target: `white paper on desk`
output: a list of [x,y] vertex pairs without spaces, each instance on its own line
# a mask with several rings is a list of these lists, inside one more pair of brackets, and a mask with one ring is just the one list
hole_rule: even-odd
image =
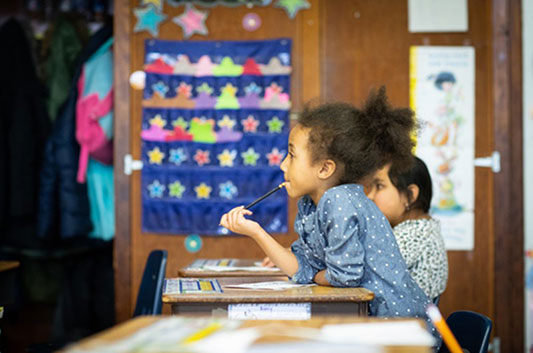
[[242,353],[247,352],[252,343],[261,336],[260,332],[254,328],[248,328],[246,329],[241,329],[216,333],[192,345],[191,347],[194,352],[205,353]]
[[220,272],[242,271],[259,272],[280,272],[280,269],[275,267],[269,267],[247,266],[215,266],[205,265],[200,269],[204,270]]
[[222,287],[229,288],[237,288],[259,290],[283,290],[296,288],[309,286],[313,286],[316,284],[298,284],[288,281],[270,281],[266,282],[247,283],[241,284],[227,284]]
[[367,345],[398,346],[408,345],[411,346],[432,346],[435,342],[435,338],[415,321],[389,321],[391,322],[369,323],[335,324],[323,326],[321,339],[333,342],[363,344]]
[[311,317],[311,303],[247,303],[243,304],[228,304],[228,318],[235,320],[309,320]]

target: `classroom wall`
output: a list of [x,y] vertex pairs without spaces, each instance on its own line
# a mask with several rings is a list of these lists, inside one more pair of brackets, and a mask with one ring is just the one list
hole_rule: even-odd
[[[517,4],[506,0],[469,0],[469,31],[465,33],[411,34],[407,32],[407,1],[387,0],[310,0],[311,8],[301,12],[291,21],[283,10],[270,6],[252,8],[262,19],[262,27],[256,32],[243,32],[240,22],[243,16],[251,10],[243,6],[232,8],[220,6],[210,9],[207,23],[209,36],[194,35],[190,40],[227,39],[231,40],[288,37],[293,39],[293,73],[291,78],[293,111],[300,112],[304,103],[312,99],[349,101],[358,105],[372,89],[385,84],[391,104],[405,106],[409,105],[409,46],[414,45],[472,45],[476,52],[476,142],[476,157],[489,156],[497,146],[502,146],[503,172],[498,175],[486,168],[477,168],[475,174],[475,247],[473,251],[449,251],[450,273],[448,288],[441,298],[440,308],[445,316],[455,310],[464,309],[475,310],[498,320],[502,325],[495,325],[495,334],[502,333],[505,339],[514,340],[512,314],[505,311],[510,302],[499,293],[516,296],[516,286],[501,280],[510,275],[509,269],[516,269],[513,237],[522,235],[506,212],[521,213],[522,209],[513,203],[513,196],[504,188],[519,187],[513,183],[509,157],[516,147],[508,148],[516,125],[510,124],[513,95],[509,93],[514,89],[512,76],[502,84],[495,85],[494,81],[504,79],[512,66],[502,54],[515,49],[508,47],[505,30],[512,25]],[[134,305],[146,258],[152,249],[163,248],[170,252],[166,276],[176,276],[177,269],[197,258],[237,257],[246,258],[260,258],[264,254],[251,240],[244,237],[204,238],[203,248],[195,255],[184,250],[184,235],[143,234],[140,230],[140,172],[129,177],[122,175],[119,170],[116,174],[117,212],[117,232],[115,253],[117,313],[119,321],[129,317]],[[122,104],[116,106],[115,147],[116,160],[122,160],[124,153],[131,153],[135,159],[140,159],[140,134],[141,92],[130,90],[126,80],[131,72],[142,69],[145,38],[151,38],[149,34],[131,32],[136,21],[131,10],[138,5],[137,1],[117,0],[115,4],[116,101]],[[159,39],[182,40],[182,30],[174,24],[167,22],[160,27]],[[296,212],[295,201],[291,201],[289,215],[289,234],[275,235],[287,247],[296,237],[291,225]],[[172,17],[181,13],[183,9],[165,6],[165,14]],[[496,186],[504,192],[494,194]],[[506,59],[495,62],[495,57]]]

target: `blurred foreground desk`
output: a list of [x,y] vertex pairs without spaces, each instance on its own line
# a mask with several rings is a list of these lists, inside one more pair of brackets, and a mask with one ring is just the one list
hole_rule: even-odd
[[[163,303],[172,306],[172,314],[191,315],[213,315],[223,317],[228,317],[227,313],[243,311],[242,306],[247,305],[254,310],[263,310],[267,317],[270,310],[280,313],[282,318],[288,317],[282,315],[291,315],[286,310],[291,310],[290,304],[296,309],[295,318],[302,318],[302,307],[306,307],[310,316],[322,315],[367,316],[368,312],[368,302],[374,299],[374,293],[364,288],[340,288],[321,286],[316,285],[282,290],[261,290],[234,288],[227,288],[228,285],[274,281],[279,281],[281,277],[221,277],[214,279],[197,279],[201,281],[218,281],[223,292],[182,293],[178,294],[163,294]],[[242,318],[242,316],[229,315],[230,318]],[[283,312],[276,311],[281,307]],[[262,304],[261,308],[257,308],[258,304]],[[280,315],[272,315],[277,319]],[[248,316],[244,318],[254,318],[254,316]]]
[[112,352],[117,353],[134,352],[138,353],[147,352],[230,352],[234,353],[301,352],[312,353],[316,352],[401,353],[431,353],[430,345],[433,339],[423,328],[425,323],[416,319],[393,320],[385,320],[377,318],[352,318],[325,317],[303,321],[242,321],[201,318],[190,318],[171,316],[147,316],[135,318],[77,343],[64,349],[62,353],[87,352]]
[[260,266],[261,260],[257,259],[197,259],[186,267],[178,270],[178,276],[183,277],[210,278],[211,277],[258,277],[287,276],[278,268],[270,268]]

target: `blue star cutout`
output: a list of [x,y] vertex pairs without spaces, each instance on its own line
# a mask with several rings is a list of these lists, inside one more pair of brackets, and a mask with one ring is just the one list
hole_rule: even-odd
[[154,91],[156,91],[160,96],[164,98],[169,89],[168,86],[161,81],[160,81],[155,84],[152,85],[153,92]]
[[166,19],[167,16],[159,12],[153,4],[149,4],[146,8],[135,8],[134,13],[137,18],[137,22],[134,29],[134,32],[138,32],[146,30],[152,34],[152,36],[157,37],[158,33],[158,29],[159,23]]
[[220,197],[228,199],[232,199],[237,193],[237,188],[231,181],[227,181],[227,182],[220,184],[219,185],[220,191],[219,193]]
[[155,180],[151,183],[153,184],[148,185],[149,193],[150,191],[150,196],[153,198],[162,198],[164,190],[165,190],[165,186],[161,184],[158,180]]
[[187,160],[187,156],[185,153],[183,148],[178,148],[176,149],[170,149],[170,154],[169,161],[177,165],[181,165],[183,162]]

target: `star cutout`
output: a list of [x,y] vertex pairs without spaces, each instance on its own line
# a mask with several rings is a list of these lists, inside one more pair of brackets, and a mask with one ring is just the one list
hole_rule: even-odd
[[251,84],[244,88],[245,94],[247,95],[254,94],[254,93],[258,95],[261,93],[262,88],[259,86],[254,82],[251,83]]
[[222,119],[217,122],[217,124],[219,127],[220,128],[226,127],[230,130],[233,130],[234,125],[235,127],[236,122],[235,120],[230,118],[229,115],[224,115]]
[[261,156],[257,153],[256,154],[255,150],[251,147],[246,150],[246,151],[241,153],[241,156],[243,160],[243,164],[246,165],[256,166],[258,158]]
[[149,4],[146,8],[138,8],[134,9],[134,13],[137,18],[137,22],[134,29],[134,32],[138,32],[146,30],[152,34],[152,36],[157,37],[158,33],[158,29],[159,23],[166,19],[167,16],[159,12],[153,4]]
[[157,9],[161,10],[162,8],[163,3],[162,0],[141,0],[141,5],[145,6],[143,5],[151,4],[157,8]]
[[219,190],[220,188],[219,195],[220,197],[228,199],[232,199],[237,193],[238,192],[237,188],[231,181],[227,181],[227,182],[219,184]]
[[273,148],[271,152],[266,155],[269,165],[272,166],[277,165],[278,167],[281,163],[284,157],[284,151],[282,152],[279,151],[278,148]]
[[225,167],[223,166],[229,167],[233,167],[233,163],[235,158],[236,158],[237,152],[236,150],[229,151],[229,149],[224,149],[222,153],[221,153],[216,157],[220,160],[219,161],[220,166]]
[[253,133],[257,132],[257,127],[258,127],[260,123],[259,120],[256,119],[252,116],[254,115],[250,115],[245,119],[240,121],[243,127],[244,132],[253,132]]
[[183,148],[179,148],[175,149],[170,149],[169,154],[170,152],[169,160],[170,162],[175,164],[176,165],[180,165],[185,161],[187,160],[187,156],[185,153]]
[[184,96],[188,98],[191,96],[192,86],[182,81],[176,89],[176,90],[179,96],[180,95]]
[[166,124],[166,121],[162,119],[161,115],[159,114],[158,114],[153,117],[153,118],[149,120],[150,125],[153,125],[158,126],[163,129]]
[[199,93],[203,92],[204,93],[208,93],[206,94],[211,95],[213,91],[213,87],[212,89],[207,82],[203,82],[201,85],[196,88],[197,92]]
[[288,16],[292,19],[296,16],[297,12],[302,9],[307,9],[311,6],[307,0],[278,0],[276,4],[273,6],[277,7],[282,8],[287,12]]
[[175,127],[181,127],[185,132],[187,129],[189,124],[184,118],[180,116],[177,120],[172,121],[172,126]]
[[196,152],[194,157],[193,158],[197,163],[200,166],[204,166],[202,165],[206,164],[210,163],[210,155],[209,157],[210,152],[206,150],[202,150],[198,149]]
[[151,184],[147,186],[148,189],[151,197],[154,198],[162,198],[164,190],[165,190],[165,186],[161,184],[158,180],[154,180]]
[[169,89],[168,86],[161,81],[156,82],[158,83],[152,85],[152,87],[153,91],[157,92],[162,98],[164,98]]
[[150,164],[162,164],[162,160],[164,159],[165,155],[159,148],[160,147],[155,147],[155,148],[148,152],[149,160]]
[[194,188],[195,191],[197,195],[197,198],[209,199],[210,198],[210,194],[212,190],[212,188],[206,184],[202,182],[202,183]]
[[185,186],[178,181],[176,181],[168,185],[169,187],[169,195],[172,196],[179,198],[182,198],[183,194],[184,193],[186,189]]
[[195,33],[203,35],[207,35],[208,31],[205,25],[205,20],[207,19],[208,11],[200,11],[196,9],[191,5],[187,3],[186,7],[185,12],[181,15],[174,17],[172,21],[181,27],[182,27],[184,34],[183,33],[184,38],[188,38]]
[[268,128],[271,133],[275,132],[280,133],[284,124],[285,123],[276,116],[274,116],[271,120],[267,121]]
[[223,95],[225,95],[224,94],[232,97],[235,96],[237,89],[237,88],[230,83],[228,82],[222,89],[221,91]]

